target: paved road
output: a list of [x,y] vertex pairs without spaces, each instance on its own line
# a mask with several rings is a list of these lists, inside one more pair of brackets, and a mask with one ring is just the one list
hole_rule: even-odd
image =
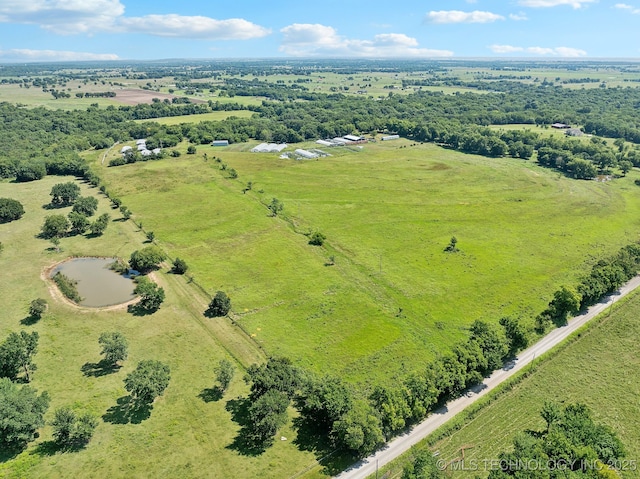
[[537,357],[548,351],[568,337],[572,333],[627,294],[640,286],[640,276],[636,276],[622,287],[618,292],[599,303],[589,308],[587,312],[570,320],[568,325],[555,329],[531,347],[521,352],[516,359],[508,364],[502,369],[496,371],[481,384],[472,388],[463,395],[435,411],[421,423],[417,425],[409,432],[394,439],[376,453],[356,463],[336,477],[340,479],[363,479],[375,474],[377,467],[382,467],[407,451],[471,404],[528,365]]

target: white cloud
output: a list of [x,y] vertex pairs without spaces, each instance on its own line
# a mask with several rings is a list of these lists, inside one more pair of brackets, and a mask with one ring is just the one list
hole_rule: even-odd
[[228,40],[232,39],[241,40],[264,37],[269,34],[270,30],[243,19],[236,19],[218,20],[202,16],[184,16],[173,14],[165,15],[149,15],[141,17],[122,18],[118,21],[118,25],[128,32],[135,33],[143,33],[156,36],[188,38],[203,38],[219,40]]
[[102,54],[83,52],[48,50],[16,49],[11,49],[7,50],[0,50],[0,58],[7,60],[32,62],[39,61],[96,61],[117,60],[120,58],[115,54]]
[[117,18],[123,14],[125,9],[119,0],[1,0],[0,5],[0,22],[9,23],[36,24],[46,30],[60,34],[92,33],[97,31],[110,29]]
[[587,52],[584,50],[575,48],[567,47],[556,47],[554,50],[554,54],[561,57],[583,57],[587,55]]
[[536,56],[553,56],[567,58],[572,58],[583,57],[587,55],[587,52],[581,49],[566,47],[557,47],[553,48],[536,46],[532,47],[524,47],[508,45],[493,44],[488,47],[492,52],[500,54],[507,54],[521,52],[532,54]]
[[539,56],[552,55],[554,54],[554,49],[552,48],[540,47],[528,47],[527,50],[529,52]]
[[522,47],[520,47],[508,45],[499,45],[495,44],[488,47],[495,53],[510,53],[522,51],[525,49]]
[[416,39],[400,33],[377,34],[372,40],[349,39],[339,35],[333,27],[317,24],[292,24],[280,30],[283,35],[280,51],[291,56],[304,57],[316,57],[320,56],[329,57],[401,58],[432,57],[448,57],[453,55],[452,51],[420,48]]
[[630,13],[635,14],[640,14],[640,9],[634,7],[630,5],[621,3],[619,3],[614,5],[614,8],[626,10],[630,11]]
[[523,13],[521,12],[517,14],[509,14],[509,18],[512,20],[517,21],[523,21],[528,20],[528,17]]
[[485,11],[477,11],[467,12],[455,10],[448,11],[431,11],[426,14],[425,20],[431,23],[439,24],[462,23],[489,23],[505,19],[503,16]]
[[569,5],[575,9],[579,9],[585,4],[597,2],[597,0],[519,0],[519,5],[535,8],[540,8],[553,7],[565,5]]
[[236,18],[220,20],[202,16],[183,16],[174,14],[160,15],[148,15],[140,17],[124,17],[125,7],[119,0],[0,0],[0,23],[35,24],[46,30],[59,34],[93,34],[101,31],[120,32],[136,32],[158,36],[192,38],[201,38],[221,40],[236,39],[241,40],[264,37],[269,34],[270,30],[243,19]]

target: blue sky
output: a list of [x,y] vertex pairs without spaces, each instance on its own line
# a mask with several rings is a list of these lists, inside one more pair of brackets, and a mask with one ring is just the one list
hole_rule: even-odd
[[640,58],[640,0],[627,3],[599,0],[404,0],[400,2],[373,0],[364,1],[326,0],[314,2],[235,0],[220,1],[202,0],[177,1],[153,0],[0,0],[0,62],[92,60],[145,60],[179,58],[455,58],[481,57],[504,58]]

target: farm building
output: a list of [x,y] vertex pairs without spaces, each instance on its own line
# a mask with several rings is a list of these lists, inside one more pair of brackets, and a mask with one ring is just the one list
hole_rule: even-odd
[[334,143],[330,141],[320,139],[315,142],[323,146],[330,147],[336,146],[335,143]]
[[359,142],[365,140],[365,138],[361,136],[349,135],[345,135],[343,138],[352,142]]
[[576,128],[570,128],[566,130],[565,133],[568,136],[572,136],[576,137],[583,136],[584,134],[580,129]]
[[288,146],[284,143],[279,144],[273,143],[262,143],[251,149],[251,152],[267,153],[276,152],[280,152]]
[[124,154],[124,153],[133,149],[131,146],[123,146],[121,149],[121,153]]
[[229,141],[227,140],[214,140],[211,144],[211,146],[227,146],[229,145]]
[[295,149],[295,154],[307,159],[313,159],[318,158],[319,155],[316,153],[301,149]]
[[398,135],[386,135],[388,136],[384,136],[380,139],[383,141],[385,141],[396,140],[400,138],[400,136]]
[[551,125],[552,128],[559,129],[569,129],[570,127],[570,125],[562,123],[555,123]]

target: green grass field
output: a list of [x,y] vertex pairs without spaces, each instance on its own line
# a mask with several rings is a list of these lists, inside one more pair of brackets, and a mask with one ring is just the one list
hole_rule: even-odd
[[154,122],[166,125],[177,125],[183,123],[198,123],[204,121],[219,121],[224,120],[230,117],[245,118],[249,118],[255,113],[247,110],[240,110],[238,111],[217,111],[201,114],[155,118],[147,120],[135,120],[138,122]]
[[[538,413],[547,399],[565,403],[582,402],[590,407],[596,420],[613,428],[625,445],[627,453],[626,460],[640,461],[640,432],[637,427],[640,412],[637,399],[640,392],[640,360],[637,354],[637,338],[640,333],[640,325],[636,319],[640,310],[640,294],[636,293],[633,297],[614,308],[610,315],[597,324],[589,328],[575,341],[567,345],[555,356],[536,366],[534,373],[520,382],[510,391],[499,396],[456,431],[438,442],[432,447],[432,451],[440,451],[440,459],[447,461],[460,457],[460,447],[473,446],[465,449],[465,459],[468,465],[474,462],[482,466],[478,471],[454,472],[450,477],[462,479],[477,474],[485,478],[489,472],[484,469],[485,460],[497,459],[500,452],[510,449],[515,432],[529,429],[541,431],[546,425]],[[627,478],[640,477],[640,471],[627,470],[622,476]],[[391,477],[396,477],[401,468],[397,463],[391,470]]]
[[[11,197],[23,202],[26,212],[22,220],[0,225],[0,239],[5,249],[0,255],[0,289],[3,301],[0,317],[0,337],[2,341],[10,331],[39,331],[40,338],[32,386],[51,395],[52,401],[46,420],[51,421],[55,409],[63,405],[92,412],[100,420],[93,439],[86,449],[75,453],[56,452],[50,445],[51,427],[43,428],[39,439],[16,458],[0,451],[0,478],[57,477],[61,478],[204,477],[287,477],[314,464],[315,456],[310,452],[300,452],[296,443],[296,433],[289,424],[279,431],[288,441],[277,440],[274,446],[260,456],[246,456],[232,446],[240,427],[232,420],[228,402],[247,392],[240,366],[263,358],[228,321],[206,319],[201,314],[208,300],[182,277],[168,274],[166,268],[155,274],[168,296],[159,311],[150,316],[135,316],[123,310],[111,311],[80,310],[54,300],[40,276],[46,267],[70,256],[85,255],[129,257],[130,252],[143,246],[144,236],[132,222],[120,222],[120,215],[110,208],[106,199],[98,194],[100,204],[98,214],[109,211],[113,219],[104,236],[98,238],[70,237],[61,239],[62,252],[55,252],[48,241],[36,237],[47,213],[68,213],[70,207],[52,211],[41,208],[50,200],[51,185],[73,178],[47,177],[40,181],[23,184],[0,182],[0,197]],[[171,366],[171,382],[164,395],[154,403],[150,416],[130,416],[122,402],[127,396],[122,380],[141,359],[159,359]],[[98,338],[101,332],[120,330],[129,340],[129,358],[119,371],[103,375],[90,366],[100,360]],[[236,358],[237,373],[229,392],[220,400],[207,400],[207,389],[213,387],[213,366],[223,357]],[[29,302],[38,297],[47,298],[50,310],[36,324],[25,324]],[[82,195],[96,194],[97,190],[82,185]],[[313,472],[307,477],[318,477],[319,473]]]
[[[331,150],[332,156],[316,161],[281,160],[275,155],[253,154],[228,148],[198,147],[198,155],[99,170],[110,190],[115,191],[169,252],[188,261],[198,282],[212,292],[221,288],[231,296],[236,320],[271,354],[284,354],[308,369],[342,375],[354,382],[374,384],[416,369],[466,335],[465,328],[476,319],[495,321],[505,315],[522,315],[527,322],[542,310],[560,284],[572,284],[595,260],[638,238],[640,201],[633,181],[636,174],[608,183],[576,181],[522,160],[485,158],[461,154],[430,145],[411,146],[408,141],[370,144],[360,151]],[[274,196],[284,202],[287,220],[270,217],[265,206]],[[319,230],[328,237],[323,248],[309,246],[303,233]],[[237,180],[226,179],[213,159],[216,155],[240,173]],[[454,234],[462,253],[448,255],[442,251]],[[248,180],[254,182],[253,190],[244,195],[241,190]],[[335,257],[335,266],[325,266],[330,255]]]

